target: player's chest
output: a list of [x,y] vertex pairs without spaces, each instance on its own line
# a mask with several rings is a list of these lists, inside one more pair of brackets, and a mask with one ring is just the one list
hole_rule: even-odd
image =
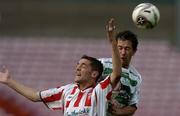
[[70,93],[65,94],[64,103],[65,107],[67,108],[69,107],[74,108],[82,106],[91,106],[92,98],[93,97],[92,94],[93,89],[89,89],[84,91],[82,91],[78,89],[74,90],[68,92]]
[[65,112],[67,116],[77,115],[81,115],[85,116],[89,114],[92,103],[92,90],[88,91],[80,91],[79,89],[77,90],[73,92],[73,91],[65,95],[64,106],[65,104],[64,108],[65,106]]
[[120,81],[121,81],[122,84],[130,87],[134,87],[137,86],[138,82],[137,77],[137,75],[132,74],[134,73],[126,72],[122,72]]

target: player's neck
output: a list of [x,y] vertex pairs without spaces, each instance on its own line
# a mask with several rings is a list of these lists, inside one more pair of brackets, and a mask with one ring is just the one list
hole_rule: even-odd
[[78,84],[78,86],[80,90],[84,90],[95,86],[95,82],[94,84],[92,83],[93,84],[87,83],[85,84]]
[[128,69],[129,68],[129,64],[128,66],[123,66],[123,68]]

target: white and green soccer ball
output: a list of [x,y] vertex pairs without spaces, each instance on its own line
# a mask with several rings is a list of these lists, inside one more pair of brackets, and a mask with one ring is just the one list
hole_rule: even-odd
[[160,17],[160,13],[157,7],[154,5],[150,3],[142,3],[138,5],[134,8],[132,15],[132,19],[134,23],[138,28],[147,29],[151,29],[155,27],[159,23]]

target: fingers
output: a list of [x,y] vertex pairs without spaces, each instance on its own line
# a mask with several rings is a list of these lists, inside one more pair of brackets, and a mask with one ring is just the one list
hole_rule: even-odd
[[2,67],[2,71],[0,72],[8,73],[9,72],[6,66],[4,64]]
[[106,30],[110,32],[114,30],[115,30],[116,26],[115,28],[114,22],[114,18],[111,18],[108,22],[108,24],[106,26]]
[[108,22],[106,26],[107,36],[108,39],[110,43],[116,43],[115,40],[115,27],[116,29],[114,22],[114,18],[111,18]]

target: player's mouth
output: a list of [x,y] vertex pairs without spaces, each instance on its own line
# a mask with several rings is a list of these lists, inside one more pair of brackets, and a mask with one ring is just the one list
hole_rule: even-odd
[[76,76],[81,76],[81,73],[78,71],[76,71]]
[[126,60],[128,58],[124,57],[121,57],[121,60]]

